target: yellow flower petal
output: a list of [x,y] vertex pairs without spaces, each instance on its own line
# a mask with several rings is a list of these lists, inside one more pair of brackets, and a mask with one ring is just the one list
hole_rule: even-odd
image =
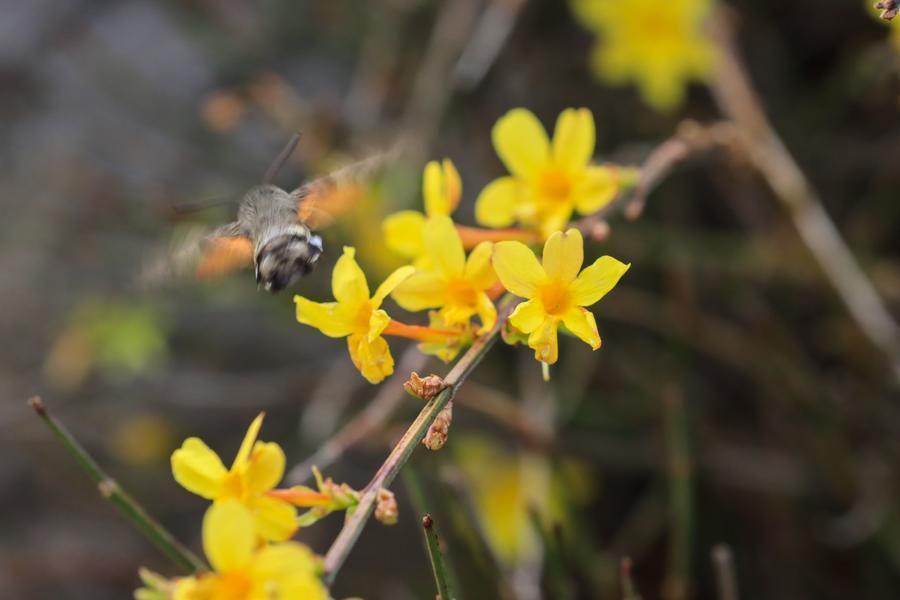
[[611,168],[600,166],[591,166],[584,170],[582,176],[575,187],[574,194],[575,209],[582,214],[590,214],[599,210],[614,199],[619,190],[619,184],[617,175]]
[[265,414],[263,411],[252,422],[247,431],[237,454],[232,465],[232,471],[247,464],[252,450],[256,442]]
[[173,600],[198,600],[198,597],[202,599],[202,596],[198,596],[199,592],[199,580],[195,577],[185,577],[180,579],[176,582],[172,597]]
[[515,309],[509,318],[510,323],[519,330],[526,334],[530,334],[540,327],[548,317],[543,305],[539,299],[533,299],[520,303]]
[[582,307],[573,307],[563,315],[563,322],[569,331],[596,350],[600,347],[601,341],[593,313]]
[[528,344],[535,352],[535,359],[550,364],[554,364],[558,358],[558,341],[557,336],[558,322],[556,319],[548,318],[543,321],[543,323],[529,335]]
[[447,301],[447,285],[446,280],[435,272],[427,271],[418,271],[395,289],[392,295],[393,299],[404,309],[413,312],[441,306]]
[[266,588],[262,591],[273,592],[279,599],[327,600],[329,596],[324,585],[318,576],[318,561],[309,549],[299,543],[288,542],[268,546],[259,552],[253,562],[251,573],[254,580],[266,582]]
[[521,242],[513,241],[504,241],[495,244],[492,259],[492,263],[496,274],[506,289],[516,295],[526,298],[532,298],[537,294],[539,285],[546,281],[546,273],[531,250]]
[[545,129],[532,112],[522,108],[510,110],[497,122],[492,131],[492,136],[495,149],[511,174],[525,178],[531,178],[540,168],[548,163],[549,157],[549,143]]
[[447,216],[451,214],[456,207],[461,196],[462,186],[460,177],[453,163],[449,159],[444,159],[441,164],[433,160],[426,165],[423,177],[423,195],[426,215],[431,216],[442,215]]
[[514,178],[509,176],[496,179],[487,185],[478,196],[475,206],[475,217],[477,222],[483,226],[497,228],[510,226],[516,221],[517,205],[525,193],[521,182]]
[[369,300],[369,290],[365,275],[355,259],[355,249],[351,247],[344,247],[344,253],[336,262],[332,276],[332,286],[334,298],[341,304],[358,305]]
[[367,339],[370,343],[380,336],[391,320],[388,314],[383,310],[379,309],[372,311],[369,320],[367,335]]
[[[251,566],[251,571],[258,579],[277,582],[291,576],[293,574],[314,575],[318,569],[316,557],[307,547],[295,542],[289,542],[271,545],[264,548],[256,555]],[[292,596],[285,596],[282,591],[282,598],[292,598]]]
[[564,233],[557,231],[549,237],[544,246],[542,258],[543,267],[548,277],[558,279],[565,283],[573,281],[577,276],[583,263],[583,239],[580,231],[573,227]]
[[492,329],[496,323],[497,317],[496,307],[486,293],[480,292],[477,296],[477,305],[476,310],[482,325],[478,332],[479,334],[483,334]]
[[379,337],[372,341],[368,340],[366,336],[354,334],[348,337],[348,347],[352,361],[361,374],[371,383],[378,383],[388,376],[393,372],[394,361],[387,343],[383,337]]
[[382,227],[385,243],[390,250],[405,258],[412,259],[421,255],[424,251],[422,232],[426,217],[420,212],[409,210],[393,213],[383,220]]
[[344,337],[353,331],[353,322],[345,317],[345,311],[339,310],[339,305],[333,302],[327,303],[317,303],[298,295],[294,299],[296,307],[296,320],[302,324],[311,326],[319,330],[328,337]]
[[573,171],[584,168],[592,158],[595,145],[595,126],[593,116],[587,108],[575,109],[570,108],[563,111],[559,116],[557,121],[553,139],[553,157],[556,164],[569,170]]
[[414,274],[416,269],[411,266],[405,266],[397,269],[388,276],[377,289],[372,299],[372,305],[374,309],[380,307],[386,297],[392,292],[405,280]]
[[271,442],[256,442],[250,457],[244,476],[244,489],[251,493],[260,494],[274,488],[281,480],[284,474],[286,461],[284,452],[278,444]]
[[277,542],[286,540],[293,536],[297,529],[297,509],[292,505],[285,501],[265,496],[260,496],[253,499],[250,505],[257,534],[265,540]]
[[491,261],[493,250],[493,244],[490,242],[481,242],[472,250],[467,259],[464,271],[464,277],[476,290],[484,290],[489,288],[496,282],[497,278],[492,266]]
[[213,504],[204,515],[202,531],[204,551],[212,567],[219,573],[243,567],[249,564],[252,557],[256,541],[256,533],[252,515],[242,504],[234,500],[227,500]]
[[193,437],[185,440],[180,448],[174,452],[171,458],[171,464],[174,478],[178,483],[189,491],[210,500],[214,499],[219,493],[227,473],[226,469],[218,455],[198,438]]
[[425,250],[435,270],[449,278],[462,276],[465,265],[465,253],[461,239],[451,219],[447,216],[439,215],[429,218],[425,225],[423,233]]
[[597,302],[614,287],[630,266],[608,256],[604,256],[599,258],[591,265],[583,270],[571,285],[569,289],[572,300],[577,306],[589,306]]

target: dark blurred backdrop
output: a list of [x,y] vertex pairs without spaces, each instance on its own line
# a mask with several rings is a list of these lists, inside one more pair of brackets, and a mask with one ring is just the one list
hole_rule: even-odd
[[[647,109],[631,87],[609,88],[592,79],[587,64],[592,37],[576,23],[564,1],[292,1],[4,0],[0,8],[0,411],[0,597],[122,599],[136,587],[138,565],[176,573],[97,493],[24,405],[37,392],[114,475],[182,538],[198,548],[203,503],[172,481],[167,457],[186,435],[200,435],[229,461],[249,420],[261,409],[269,412],[263,438],[282,442],[292,463],[301,461],[375,393],[349,365],[344,344],[295,323],[291,295],[258,293],[249,272],[207,285],[176,281],[162,289],[142,290],[135,283],[143,266],[187,225],[171,211],[179,203],[237,196],[258,179],[293,131],[303,131],[301,149],[277,179],[285,188],[344,160],[387,146],[401,133],[417,136],[422,153],[325,240],[330,247],[317,273],[297,286],[305,295],[326,300],[331,266],[342,243],[355,243],[373,281],[397,263],[380,244],[380,217],[395,209],[421,206],[418,178],[425,160],[450,156],[464,177],[463,222],[471,222],[473,200],[483,185],[504,171],[490,144],[490,127],[508,108],[528,106],[549,126],[564,107],[588,106],[596,117],[600,157],[637,162],[684,119],[719,118],[707,89],[694,86],[683,109],[664,116]],[[610,239],[591,248],[634,264],[624,282],[596,310],[604,346],[598,354],[566,339],[550,389],[556,403],[555,442],[549,448],[459,403],[448,448],[412,460],[445,528],[467,598],[497,598],[502,572],[519,598],[560,595],[514,579],[517,571],[474,551],[461,506],[487,511],[479,490],[458,486],[467,434],[489,439],[499,457],[537,457],[554,474],[575,468],[562,543],[575,598],[617,597],[617,560],[630,554],[643,597],[657,598],[673,560],[684,561],[695,597],[714,597],[710,549],[719,542],[731,545],[743,598],[894,598],[900,581],[900,396],[880,354],[860,334],[768,189],[745,165],[713,152],[684,166],[652,194],[645,216],[633,223],[614,219]],[[864,2],[855,0],[735,2],[741,49],[772,121],[819,191],[828,212],[895,315],[900,314],[900,130],[898,126],[898,51]],[[396,528],[370,524],[333,589],[335,597],[422,598],[435,594],[415,514],[398,479],[402,519]],[[466,404],[489,402],[492,395],[527,408],[537,369],[526,350],[498,346],[462,394]],[[397,430],[391,425],[327,470],[337,479],[361,488],[381,461]],[[509,19],[489,31],[502,47],[483,73],[457,65],[490,3]],[[686,506],[672,504],[671,454],[682,449],[693,466]],[[337,515],[299,537],[324,553],[341,523]],[[221,223],[233,209],[226,204],[188,217],[191,222]],[[391,422],[401,428],[419,408],[410,400]]]

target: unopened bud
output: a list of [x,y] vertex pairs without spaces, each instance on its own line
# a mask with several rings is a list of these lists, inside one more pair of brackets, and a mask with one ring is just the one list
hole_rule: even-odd
[[377,494],[377,502],[374,514],[375,519],[385,525],[393,525],[397,523],[399,515],[399,510],[394,493],[385,488],[380,488]]
[[432,400],[444,389],[448,386],[441,377],[434,375],[429,375],[423,378],[419,376],[416,372],[412,372],[408,380],[403,385],[404,389],[412,395],[426,401]]
[[452,422],[452,414],[453,402],[451,400],[435,419],[429,428],[422,442],[424,446],[433,451],[437,451],[443,447],[447,440],[450,426]]

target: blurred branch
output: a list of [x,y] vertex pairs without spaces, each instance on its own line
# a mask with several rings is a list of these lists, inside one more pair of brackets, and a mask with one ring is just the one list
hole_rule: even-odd
[[713,30],[719,49],[717,74],[712,83],[712,91],[723,113],[731,119],[736,129],[737,139],[758,171],[768,183],[795,225],[800,236],[863,333],[885,356],[896,380],[900,383],[900,329],[825,210],[816,192],[768,120],[737,51],[729,17],[720,10],[715,19]]
[[51,431],[66,451],[73,456],[79,465],[96,484],[102,497],[118,509],[139,530],[168,557],[180,567],[191,573],[208,569],[204,562],[182,544],[144,509],[137,501],[124,491],[116,481],[103,471],[97,463],[59,421],[49,414],[41,398],[34,396],[27,401],[29,405]]
[[692,469],[689,443],[688,422],[682,390],[674,384],[669,384],[663,391],[663,402],[669,464],[669,486],[670,520],[669,551],[667,572],[663,585],[663,597],[672,600],[681,600],[688,597],[690,588],[691,552],[694,523],[693,506]]
[[500,302],[497,322],[491,331],[478,339],[456,363],[444,380],[447,387],[427,403],[396,445],[370,482],[361,493],[360,501],[353,515],[347,522],[325,555],[324,566],[324,578],[327,584],[332,582],[352,549],[374,509],[377,494],[380,489],[388,487],[424,437],[432,423],[454,396],[457,390],[480,362],[496,340],[510,312],[517,302],[512,296],[507,295]]
[[312,455],[292,468],[287,475],[286,480],[289,485],[298,485],[307,481],[311,476],[313,465],[325,471],[350,448],[368,437],[386,422],[407,396],[402,386],[410,372],[423,370],[428,360],[427,356],[418,351],[417,345],[413,344],[406,349],[401,357],[394,374],[381,386],[375,396],[358,415],[349,421],[334,435],[323,443]]
[[620,576],[622,592],[622,600],[642,600],[636,589],[633,579],[632,572],[633,566],[632,559],[628,557],[624,557],[620,562]]
[[517,19],[527,0],[491,0],[487,8],[483,11],[467,44],[454,68],[454,81],[461,90],[467,91],[477,87],[491,68],[514,28]]
[[716,586],[718,594],[718,600],[739,600],[737,581],[731,549],[727,544],[718,544],[712,549],[711,558],[715,572],[716,580]]

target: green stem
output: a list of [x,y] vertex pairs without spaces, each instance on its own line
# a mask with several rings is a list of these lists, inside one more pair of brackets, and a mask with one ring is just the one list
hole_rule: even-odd
[[[433,505],[426,491],[419,471],[412,463],[408,463],[402,472],[404,485],[414,511],[418,514],[431,514]],[[432,569],[440,568],[450,590],[457,590],[457,594],[453,597],[459,599],[458,591],[462,589],[457,575],[457,571],[450,557],[441,555],[442,560],[439,566],[432,557]],[[427,527],[425,532],[426,542],[429,534]]]
[[436,600],[455,600],[456,596],[453,593],[449,584],[449,580],[448,569],[441,550],[438,536],[434,526],[434,519],[427,513],[422,520],[426,545],[434,576],[438,595]]
[[347,522],[324,557],[324,581],[330,585],[351,551],[375,507],[378,490],[389,486],[426,434],[430,426],[455,394],[457,390],[486,354],[499,336],[509,314],[517,302],[512,296],[506,295],[499,304],[497,323],[489,333],[477,339],[464,355],[459,359],[444,380],[447,387],[427,403],[396,445],[361,494],[360,501],[353,515]]
[[49,414],[42,400],[38,397],[32,397],[28,402],[31,407],[47,426],[68,453],[72,455],[78,464],[96,484],[102,497],[111,503],[140,531],[178,566],[189,572],[208,570],[204,562],[181,543],[145,510],[139,503],[120,487],[118,483],[107,474],[102,469],[65,427],[55,418]]
[[687,416],[681,389],[674,385],[669,385],[663,392],[667,446],[669,461],[669,493],[671,533],[669,537],[668,568],[662,595],[669,600],[682,600],[687,597],[690,586],[691,554],[694,520],[693,509],[692,470]]

